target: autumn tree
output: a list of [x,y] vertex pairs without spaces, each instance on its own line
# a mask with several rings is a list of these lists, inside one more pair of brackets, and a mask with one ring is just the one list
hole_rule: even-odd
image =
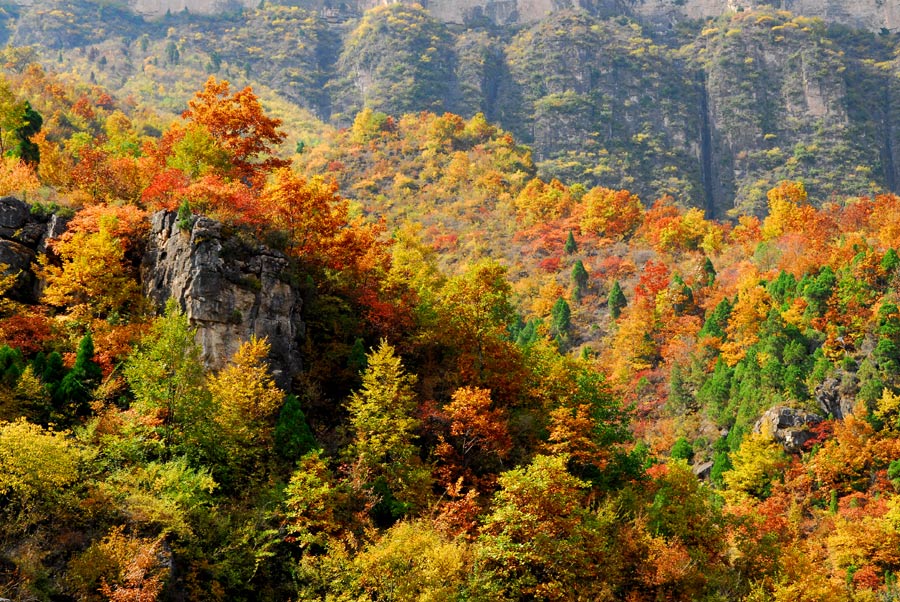
[[769,213],[762,226],[762,233],[765,238],[773,238],[789,231],[801,231],[804,227],[804,217],[809,215],[809,210],[807,192],[803,183],[798,181],[783,181],[767,192],[769,208]]
[[197,123],[191,123],[184,126],[174,123],[165,136],[171,137],[164,143],[171,146],[170,154],[166,158],[166,165],[171,168],[179,170],[191,178],[194,178],[212,173],[229,176],[231,171],[231,158],[226,150],[212,135],[204,125]]
[[579,362],[561,357],[557,370],[565,375],[549,402],[556,406],[549,413],[548,436],[544,448],[554,455],[566,455],[569,459],[569,469],[575,475],[588,480],[595,486],[609,489],[619,482],[633,478],[635,472],[634,459],[624,452],[623,444],[631,441],[630,422],[630,412],[614,394],[603,376]]
[[33,167],[17,157],[7,156],[0,158],[0,194],[5,195],[9,194],[16,195],[20,195],[24,199],[39,189],[41,184]]
[[125,250],[121,241],[113,235],[109,227],[101,227],[97,233],[80,232],[69,238],[57,239],[52,248],[60,256],[60,265],[56,264],[46,257],[41,258],[41,274],[48,281],[42,297],[45,303],[66,310],[71,317],[81,320],[101,319],[113,316],[124,317],[138,313],[142,308],[140,289],[125,259]]
[[[79,479],[81,464],[85,454],[64,432],[45,429],[22,418],[13,422],[0,422],[0,493],[7,501],[4,510],[26,509],[57,501],[66,489]],[[30,520],[34,520],[40,513],[33,512]]]
[[535,178],[522,189],[515,201],[518,220],[526,226],[537,224],[566,216],[571,210],[574,202],[570,190],[556,179],[546,183],[539,179]]
[[163,444],[170,449],[175,447],[196,453],[201,444],[209,444],[210,400],[204,380],[204,368],[200,359],[201,349],[195,340],[195,330],[191,328],[188,319],[173,299],[166,306],[165,315],[155,320],[149,331],[125,363],[124,373],[135,398],[135,408],[148,419],[148,423],[159,430]]
[[353,439],[349,452],[362,478],[375,487],[377,492],[386,494],[388,499],[383,500],[387,511],[396,516],[405,514],[408,509],[423,505],[428,481],[428,471],[419,466],[417,447],[412,440],[419,421],[413,416],[417,404],[413,387],[416,377],[407,373],[393,347],[383,340],[367,357],[367,367],[362,376],[362,387],[350,396],[347,405]]
[[501,461],[508,456],[512,447],[512,441],[509,434],[506,413],[503,409],[494,407],[489,390],[464,386],[454,392],[451,401],[441,410],[449,425],[448,441],[442,439],[436,450],[442,461],[451,464],[448,468],[453,478],[471,476],[465,473],[471,470],[478,474],[497,466],[497,461]]
[[210,76],[203,89],[197,92],[182,115],[184,119],[203,126],[217,143],[230,155],[236,177],[256,187],[263,185],[266,173],[272,170],[289,165],[288,161],[272,156],[287,136],[278,129],[281,125],[281,120],[266,116],[258,99],[249,86],[232,94],[229,82]]
[[[100,592],[111,602],[149,602],[157,599],[164,589],[170,569],[166,565],[162,545],[162,538],[157,540],[139,539],[135,538],[124,542],[104,540],[109,547],[120,546],[125,548],[127,556],[121,559],[121,566],[116,567],[119,571],[109,580],[101,576]],[[122,538],[121,532],[114,532],[109,537],[117,539]]]
[[464,273],[449,280],[441,291],[438,308],[447,321],[442,334],[451,347],[462,354],[463,370],[474,370],[476,375],[483,376],[484,368],[502,358],[502,354],[511,352],[500,350],[506,347],[508,328],[515,320],[516,314],[511,302],[511,288],[506,278],[506,269],[493,260],[481,260],[469,266]]
[[742,496],[752,496],[758,498],[765,498],[771,491],[771,483],[786,466],[788,462],[783,449],[774,441],[764,434],[750,434],[742,443],[739,449],[732,454],[733,469],[725,473],[723,480],[729,491],[737,495],[731,496],[736,502],[741,503]]
[[643,205],[638,197],[626,190],[616,190],[600,187],[596,187],[587,192],[581,200],[584,210],[580,225],[583,234],[592,234],[614,239],[618,239],[626,237],[633,233],[641,224],[644,213]]
[[0,157],[15,149],[18,141],[17,131],[26,124],[25,111],[26,105],[24,101],[19,100],[13,90],[9,81],[6,77],[1,77],[0,82]]
[[466,580],[472,570],[472,559],[471,546],[461,538],[451,539],[435,530],[428,521],[405,521],[393,526],[377,541],[371,543],[355,557],[353,563],[358,575],[355,587],[374,598],[388,597],[398,600],[453,600],[465,590]]
[[287,234],[288,252],[307,262],[323,265],[335,254],[338,231],[347,224],[347,204],[337,193],[337,186],[333,183],[329,184],[318,178],[307,180],[286,167],[276,170],[272,179],[263,190],[259,200],[261,212],[272,227]]
[[723,357],[728,364],[732,366],[745,356],[748,348],[759,340],[759,326],[767,318],[771,304],[771,297],[766,289],[759,284],[756,276],[752,273],[745,276],[740,285],[740,291],[738,299],[729,312],[730,317],[726,329],[728,339],[722,346]]
[[275,384],[267,364],[270,347],[266,340],[253,337],[241,345],[230,360],[228,365],[207,381],[214,409],[214,421],[217,428],[217,448],[222,454],[219,464],[228,468],[228,475],[219,479],[223,484],[226,480],[233,484],[242,483],[249,479],[265,479],[269,468],[270,452],[273,444],[276,419],[284,400],[284,393]]
[[341,530],[342,526],[336,512],[343,494],[319,449],[304,454],[298,461],[296,468],[285,490],[285,524],[289,537],[289,541],[304,550],[308,549],[323,548],[327,545],[330,537]]
[[536,456],[530,465],[503,473],[498,480],[501,489],[495,494],[493,510],[485,519],[482,536],[476,549],[476,557],[485,572],[477,586],[484,599],[530,599],[553,600],[576,599],[603,599],[605,571],[611,571],[611,565],[605,560],[604,522],[615,520],[611,514],[593,514],[585,506],[587,483],[571,475],[567,470],[567,456]]

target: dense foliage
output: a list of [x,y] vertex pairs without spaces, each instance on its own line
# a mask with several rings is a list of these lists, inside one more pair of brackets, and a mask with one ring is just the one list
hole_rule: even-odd
[[[898,293],[900,198],[888,193],[826,200],[816,173],[772,171],[771,178],[810,176],[765,186],[763,214],[715,222],[654,179],[657,201],[616,185],[603,187],[539,175],[530,150],[482,115],[422,112],[396,116],[365,107],[342,130],[322,130],[295,155],[297,139],[252,91],[209,76],[173,121],[91,83],[73,83],[32,63],[27,51],[8,49],[9,67],[0,86],[0,134],[7,134],[0,188],[29,200],[36,220],[69,220],[34,264],[40,297],[24,273],[3,267],[0,294],[0,597],[28,600],[460,600],[888,600],[899,596],[894,574],[900,569],[900,315]],[[303,368],[280,389],[269,365],[271,342],[248,334],[225,367],[209,370],[189,319],[175,301],[160,309],[141,296],[141,266],[150,213],[176,210],[179,227],[189,231],[199,212],[218,219],[228,234],[285,254],[287,281],[304,294]],[[367,27],[393,15],[414,21],[422,36],[436,26],[416,10],[387,8],[370,15]],[[631,56],[665,52],[640,36],[598,35],[606,45],[627,44]],[[615,26],[569,15],[562,18],[587,37]],[[536,77],[528,100],[547,109],[567,91],[540,90]],[[570,49],[543,25],[530,32],[553,51]],[[710,46],[745,35],[709,31]],[[432,31],[439,56],[451,42]],[[787,429],[769,410],[796,420]]]

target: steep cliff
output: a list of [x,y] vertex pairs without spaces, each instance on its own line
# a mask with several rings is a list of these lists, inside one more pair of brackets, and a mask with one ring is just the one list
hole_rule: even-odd
[[32,303],[37,302],[40,291],[40,284],[35,273],[35,265],[37,254],[43,252],[49,239],[60,234],[65,229],[65,220],[53,215],[46,215],[31,212],[29,205],[14,197],[8,196],[0,199],[0,266],[5,267],[1,275],[16,274],[16,282],[9,294],[15,300]]
[[203,346],[203,360],[212,368],[221,368],[242,343],[250,336],[267,337],[271,347],[270,359],[274,375],[281,386],[289,386],[290,378],[300,370],[299,344],[305,330],[300,313],[303,304],[298,290],[286,281],[288,261],[282,254],[262,246],[253,246],[224,231],[222,224],[204,217],[194,218],[189,227],[183,228],[174,212],[159,212],[153,215],[142,271],[145,294],[161,305],[171,298],[178,302],[197,331],[198,342]]
[[442,111],[447,109],[451,89],[452,65],[452,39],[445,25],[435,19],[419,6],[396,5],[391,7],[378,7],[367,13],[346,39],[336,66],[336,75],[330,85],[333,91],[334,105],[333,119],[347,125],[364,106],[396,115],[423,110]]
[[[630,15],[664,26],[681,21],[717,17],[729,11],[753,10],[767,5],[805,15],[819,17],[828,22],[872,30],[900,28],[900,4],[882,0],[786,0],[763,2],[751,0],[429,0],[421,2],[435,18],[445,22],[458,24],[485,21],[500,25],[529,23],[543,19],[549,14],[563,10],[580,9],[602,16]],[[185,11],[200,15],[216,15],[261,5],[257,0],[121,0],[101,4],[126,7],[141,15],[156,17]],[[336,14],[360,14],[369,9],[391,3],[384,0],[352,0],[336,3],[325,0],[271,0],[267,3],[301,7]],[[14,0],[17,5],[30,6],[43,4],[34,0]]]
[[718,206],[734,197],[735,207],[743,213],[763,213],[766,206],[765,192],[772,183],[782,179],[803,179],[814,198],[824,199],[833,194],[865,194],[870,190],[873,179],[885,181],[870,171],[879,167],[878,145],[861,134],[861,125],[874,117],[865,113],[852,116],[845,74],[848,66],[839,47],[829,38],[822,22],[770,11],[736,14],[704,30],[695,46],[705,69],[714,171],[712,179]]
[[512,78],[500,98],[500,122],[533,147],[541,176],[634,190],[647,201],[667,193],[686,204],[702,204],[703,194],[701,181],[699,91],[694,70],[672,50],[650,40],[638,24],[602,20],[583,12],[560,12],[524,31],[514,38],[505,51]]
[[[45,45],[41,58],[55,68],[89,74],[99,83],[159,105],[179,109],[211,73],[240,85],[254,84],[339,126],[349,126],[363,106],[398,117],[404,113],[452,111],[468,118],[479,111],[532,147],[541,178],[633,190],[648,204],[665,194],[716,217],[765,211],[765,191],[784,178],[804,180],[814,203],[836,196],[900,190],[899,130],[894,125],[900,118],[900,44],[896,35],[838,26],[773,8],[757,9],[726,2],[729,13],[706,22],[657,19],[661,4],[602,1],[582,5],[559,1],[538,21],[499,27],[483,14],[464,26],[448,25],[435,2],[425,8],[400,3],[376,7],[360,17],[361,4],[286,6],[265,2],[252,9],[211,18],[180,14],[148,22],[115,5],[96,5],[87,0],[48,0],[10,17],[13,43]],[[307,149],[321,139],[322,125],[295,108],[300,117],[290,124],[291,144]],[[714,3],[688,0],[669,5],[674,14],[692,10],[713,12]],[[832,15],[855,15],[852,2],[825,4]],[[812,8],[798,1],[790,5],[804,11]],[[518,21],[510,4],[509,22]]]

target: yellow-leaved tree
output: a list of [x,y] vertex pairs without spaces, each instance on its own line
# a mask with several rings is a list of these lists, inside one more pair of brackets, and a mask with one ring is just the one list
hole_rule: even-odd
[[781,446],[765,434],[758,433],[747,436],[738,450],[731,455],[733,469],[722,476],[727,489],[725,498],[735,503],[745,503],[749,496],[760,498],[766,498],[771,490],[771,483],[789,464],[788,458]]
[[214,419],[219,435],[219,443],[230,479],[235,484],[254,478],[265,478],[273,442],[274,430],[278,412],[284,401],[284,392],[277,387],[271,375],[267,361],[270,346],[267,340],[253,337],[241,345],[225,368],[209,379],[208,386],[213,402]]
[[47,304],[67,310],[69,316],[77,320],[103,319],[115,314],[120,316],[139,312],[143,305],[138,283],[129,272],[125,257],[125,250],[120,240],[112,235],[108,227],[102,226],[98,232],[80,232],[69,238],[60,240],[52,247],[62,260],[60,266],[53,263],[45,256],[41,258],[41,275],[47,282],[43,300]]
[[48,430],[21,418],[13,422],[0,422],[0,495],[20,507],[31,507],[57,499],[65,489],[79,479],[79,468],[84,456],[81,450],[68,438],[67,433]]
[[40,182],[35,172],[35,168],[18,157],[7,156],[0,159],[0,195],[21,195],[24,199],[29,194],[35,192],[40,186]]
[[354,442],[350,449],[359,478],[371,485],[375,492],[382,496],[382,509],[396,516],[404,514],[410,509],[424,504],[430,484],[429,471],[421,466],[417,447],[413,442],[415,430],[420,423],[414,416],[417,405],[413,387],[417,378],[407,373],[391,345],[383,339],[378,348],[367,355],[367,367],[362,377],[362,387],[349,398],[347,406],[350,416],[350,426],[354,435]]

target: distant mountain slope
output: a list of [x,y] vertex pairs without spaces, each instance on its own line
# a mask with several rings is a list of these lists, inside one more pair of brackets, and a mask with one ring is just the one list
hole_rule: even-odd
[[[289,122],[290,144],[305,147],[319,139],[325,122],[344,128],[364,106],[394,116],[416,111],[453,112],[468,118],[479,112],[532,147],[540,177],[633,190],[648,202],[667,194],[683,205],[702,207],[712,216],[765,212],[765,192],[783,178],[804,179],[813,201],[822,202],[834,196],[897,190],[900,182],[896,120],[900,97],[897,35],[850,28],[772,8],[736,11],[702,22],[643,21],[622,15],[659,15],[660,2],[629,3],[597,2],[580,11],[557,5],[539,21],[500,27],[478,18],[465,27],[449,23],[439,4],[378,6],[360,15],[361,4],[287,6],[266,1],[253,8],[232,7],[214,17],[182,12],[148,20],[118,5],[81,0],[49,0],[26,7],[8,6],[4,13],[13,46],[33,46],[43,62],[175,114],[210,74],[256,88]],[[825,3],[818,9],[798,1],[789,5],[869,27],[866,2]],[[714,2],[683,1],[669,7],[697,16],[713,13]],[[895,3],[884,2],[879,8],[888,19]]]
[[[701,19],[720,16],[728,12],[743,11],[769,6],[809,16],[819,17],[827,22],[876,31],[885,28],[892,30],[900,27],[900,5],[882,0],[781,0],[777,2],[760,2],[752,0],[422,0],[421,4],[437,19],[449,23],[469,23],[486,20],[497,25],[534,22],[560,10],[581,9],[600,16],[633,16],[665,26],[688,19]],[[97,3],[127,7],[141,15],[156,17],[184,12],[201,15],[218,15],[270,4],[293,6],[335,15],[351,13],[360,14],[373,7],[395,3],[384,0],[347,0],[340,2],[329,0],[117,0]],[[14,0],[14,5],[31,6],[44,4],[33,0]]]

